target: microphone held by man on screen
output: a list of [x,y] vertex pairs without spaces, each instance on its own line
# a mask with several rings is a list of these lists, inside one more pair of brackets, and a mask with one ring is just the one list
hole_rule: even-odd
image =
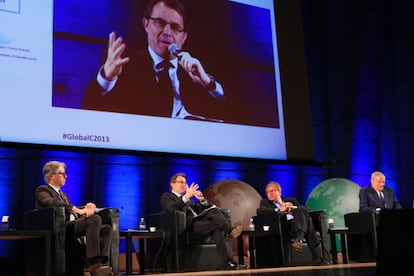
[[[168,51],[169,49],[170,54],[177,57],[179,61],[181,60],[181,56],[178,56],[179,53],[182,52],[182,51],[178,45],[174,43],[173,43],[168,46]],[[191,71],[192,74],[197,74],[197,68],[192,68]]]
[[168,48],[169,51],[171,55],[177,56],[181,51],[181,50],[177,44],[173,43],[169,45]]

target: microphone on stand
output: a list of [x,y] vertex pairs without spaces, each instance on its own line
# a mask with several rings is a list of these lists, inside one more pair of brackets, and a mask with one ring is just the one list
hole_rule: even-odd
[[[179,53],[182,52],[182,51],[178,45],[174,43],[173,43],[168,46],[168,51],[169,49],[170,54],[177,57],[179,61],[181,60],[181,56],[178,56]],[[197,68],[193,67],[191,70],[191,73],[194,74],[198,74],[198,72]]]

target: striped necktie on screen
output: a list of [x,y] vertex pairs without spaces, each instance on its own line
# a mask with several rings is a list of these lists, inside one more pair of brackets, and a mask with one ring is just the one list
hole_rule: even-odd
[[159,99],[158,114],[162,114],[164,116],[170,117],[172,112],[173,102],[173,87],[171,79],[169,75],[169,68],[174,66],[168,61],[164,60],[156,65],[157,71],[158,82],[157,95]]

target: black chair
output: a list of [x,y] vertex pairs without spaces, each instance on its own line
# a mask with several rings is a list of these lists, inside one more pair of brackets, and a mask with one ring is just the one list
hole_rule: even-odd
[[375,261],[377,252],[377,236],[378,212],[352,212],[344,215],[345,226],[349,228],[349,232],[347,234],[347,240],[348,258],[350,261],[365,262]]
[[[223,262],[219,255],[214,241],[211,237],[187,231],[186,226],[186,214],[182,211],[175,211],[173,212],[163,212],[150,215],[149,224],[158,228],[164,231],[166,235],[165,241],[163,247],[159,256],[155,256],[158,267],[154,267],[168,272],[178,272],[189,271],[210,270],[223,269]],[[231,226],[230,211],[226,209],[221,209],[228,221]],[[158,253],[159,244],[150,246],[150,251],[153,252],[152,256]]]
[[377,228],[378,234],[378,246],[376,268],[376,275],[381,275],[406,274],[406,271],[412,271],[412,256],[410,252],[412,252],[414,247],[414,209],[405,209],[389,210],[385,209],[380,211],[378,218],[378,224]]
[[332,262],[331,255],[331,254],[328,247],[328,223],[326,210],[317,210],[315,211],[311,211],[309,214],[312,219],[314,228],[316,232],[319,236],[321,248],[322,253],[323,263],[328,264]]
[[[289,226],[285,213],[276,212],[260,213],[253,218],[256,231],[263,231],[263,225],[271,226],[269,230],[272,235],[255,238],[256,256],[256,263],[257,267],[270,267],[291,266],[312,264],[312,255],[308,245],[304,242],[302,251],[296,251],[290,244],[291,240],[289,232]],[[316,250],[320,250],[324,263],[330,263],[331,259],[328,247],[328,236],[327,229],[326,211],[323,210],[319,211],[313,211],[309,213],[312,220],[315,230],[320,240],[320,243]]]
[[[36,209],[26,212],[24,218],[24,230],[43,230],[50,231],[52,235],[51,239],[53,275],[83,275],[84,265],[84,245],[81,240],[76,239],[73,232],[73,228],[65,226],[66,217],[64,207],[51,207],[49,208]],[[112,208],[105,208],[98,212],[102,219],[102,223],[111,225],[114,231],[111,247],[110,264],[116,274],[118,272],[119,252],[119,210]],[[30,248],[34,251],[28,253],[29,259],[31,254],[36,254],[36,248]],[[27,262],[30,266],[30,260]]]

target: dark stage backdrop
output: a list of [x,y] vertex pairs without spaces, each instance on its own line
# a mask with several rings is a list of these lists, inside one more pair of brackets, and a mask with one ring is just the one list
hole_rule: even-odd
[[4,146],[0,148],[0,215],[10,215],[12,224],[20,227],[23,212],[34,207],[33,198],[36,186],[43,183],[41,171],[44,162],[55,159],[68,163],[68,177],[66,190],[76,204],[91,200],[102,206],[111,206],[121,209],[121,228],[135,227],[138,218],[159,210],[159,194],[168,189],[168,178],[177,171],[187,172],[189,180],[198,182],[203,189],[213,183],[227,179],[238,179],[250,184],[263,195],[263,187],[269,179],[279,181],[283,186],[283,195],[294,196],[304,202],[313,188],[322,181],[331,177],[346,177],[363,187],[369,184],[370,173],[374,170],[382,170],[387,176],[387,185],[393,188],[404,207],[411,207],[413,198],[414,142],[414,35],[412,27],[410,10],[405,1],[321,1],[301,0],[303,36],[307,63],[308,81],[310,91],[316,158],[323,165],[314,167],[304,164],[279,164],[257,160],[230,160],[215,158],[178,157],[68,149],[24,146]]
[[312,111],[312,117],[317,160],[323,160],[328,168],[330,175],[348,177],[362,186],[370,185],[369,175],[373,170],[382,170],[387,176],[386,184],[396,190],[397,195],[404,207],[412,207],[414,174],[414,106],[414,30],[411,26],[412,15],[406,1],[396,1],[391,3],[387,1],[319,1],[301,0],[303,29]]

